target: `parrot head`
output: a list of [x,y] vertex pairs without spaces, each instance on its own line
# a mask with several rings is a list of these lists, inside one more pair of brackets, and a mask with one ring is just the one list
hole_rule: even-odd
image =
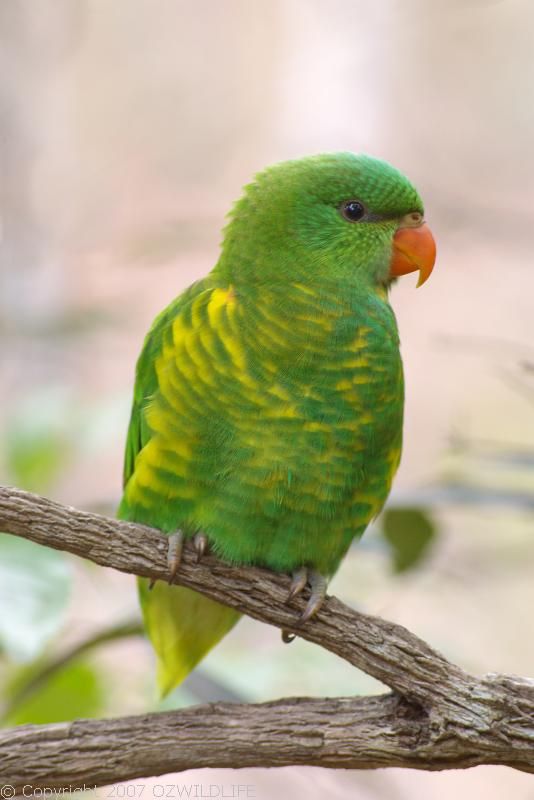
[[433,237],[424,220],[423,204],[416,190],[404,175],[386,162],[363,155],[336,153],[320,155],[279,163],[258,174],[233,209],[225,232],[219,266],[230,271],[234,282],[246,279],[261,283],[291,279],[313,282],[328,280],[366,287],[388,286],[396,277],[419,270],[418,287],[428,278],[434,266],[436,250]]

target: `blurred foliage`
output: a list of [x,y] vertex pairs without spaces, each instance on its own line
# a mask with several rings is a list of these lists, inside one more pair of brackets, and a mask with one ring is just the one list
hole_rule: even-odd
[[107,696],[104,679],[101,673],[86,656],[103,644],[130,637],[141,636],[144,632],[140,619],[136,618],[103,628],[97,632],[66,650],[60,645],[61,635],[57,637],[53,651],[59,647],[63,652],[58,656],[42,653],[30,664],[17,668],[12,665],[7,671],[6,689],[3,704],[0,700],[0,724],[6,725],[13,724],[49,722],[73,719],[82,716],[89,717],[98,716],[106,707]]
[[[65,620],[71,593],[72,575],[71,563],[67,554],[0,532],[0,653],[4,658],[2,676],[6,684],[2,693],[5,708],[10,706],[10,701],[30,676],[40,669],[44,651],[54,636],[60,633]],[[58,388],[35,392],[16,407],[8,419],[4,439],[3,458],[9,482],[19,487],[44,494],[50,493],[56,483],[65,473],[71,462],[74,446],[71,399],[67,393]],[[90,712],[101,698],[96,675],[90,666],[75,662],[41,686],[39,692],[29,697],[26,703],[14,706],[14,714],[8,718],[11,723],[55,721]],[[16,662],[25,662],[23,667],[15,667]]]
[[382,517],[382,525],[383,535],[390,548],[393,571],[400,574],[419,565],[427,555],[430,546],[437,536],[437,529],[428,512],[422,508],[391,507],[385,510]]
[[66,458],[65,441],[55,432],[51,430],[38,430],[30,432],[25,430],[21,432],[13,431],[6,441],[7,458],[10,472],[16,485],[31,490],[45,491],[47,486],[53,484],[55,478],[61,471],[65,464]]
[[71,587],[71,573],[69,561],[62,553],[7,534],[0,534],[0,651],[10,659],[26,661],[36,657],[51,637],[58,631],[64,620]]
[[69,464],[73,448],[73,440],[69,424],[69,399],[63,392],[49,390],[37,392],[20,404],[7,422],[4,443],[5,452],[4,456],[8,474],[15,485],[26,490],[47,493]]
[[[16,537],[0,534],[0,652],[14,661],[28,661],[37,657],[51,637],[58,631],[64,620],[71,589],[71,572],[69,560],[65,554]],[[9,480],[18,487],[47,494],[68,467],[73,446],[67,411],[70,400],[64,392],[48,390],[35,393],[20,403],[7,421],[4,443],[4,460]]]
[[[37,691],[13,705],[12,710],[3,717],[2,724],[8,725],[49,723],[71,720],[82,717],[96,717],[104,711],[106,698],[101,678],[94,667],[88,661],[76,660],[68,664],[62,669],[49,676],[42,684]],[[16,672],[14,678],[6,687],[7,698],[17,694],[26,683],[35,676],[41,666],[39,661]]]

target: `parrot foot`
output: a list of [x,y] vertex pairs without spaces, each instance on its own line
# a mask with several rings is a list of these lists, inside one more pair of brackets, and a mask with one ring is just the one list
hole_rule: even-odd
[[[327,580],[321,573],[302,567],[292,573],[292,579],[289,591],[285,602],[286,604],[301,593],[308,583],[311,588],[311,593],[304,611],[298,619],[297,625],[301,625],[309,620],[319,611],[326,597],[327,584]],[[287,643],[292,642],[297,635],[282,628],[282,642]]]
[[305,587],[308,581],[308,572],[306,567],[302,567],[292,573],[292,579],[289,591],[284,604],[287,604],[295,597],[300,594]]
[[169,536],[168,543],[167,562],[170,574],[169,576],[168,583],[172,584],[180,566],[184,541],[184,535],[182,531],[179,531]]
[[196,560],[198,564],[207,550],[208,546],[208,540],[207,535],[199,531],[193,538],[193,542],[194,548],[196,552]]
[[308,578],[308,582],[311,588],[311,594],[305,609],[298,621],[299,624],[304,623],[313,617],[320,609],[323,604],[326,597],[327,583],[327,579],[321,573],[314,571],[310,571]]

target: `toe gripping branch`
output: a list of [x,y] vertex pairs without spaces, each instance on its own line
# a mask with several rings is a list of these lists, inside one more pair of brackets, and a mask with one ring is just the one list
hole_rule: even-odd
[[[288,604],[296,597],[301,594],[305,587],[309,584],[311,591],[307,604],[303,612],[297,620],[297,626],[302,625],[314,616],[319,610],[323,604],[326,597],[327,579],[320,573],[313,570],[309,570],[304,566],[293,572],[289,591],[285,603]],[[282,629],[282,639],[284,643],[291,643],[297,635],[284,629]]]
[[[323,604],[326,597],[327,579],[320,573],[304,566],[292,572],[291,584],[284,604],[288,604],[305,590],[308,584],[311,590],[305,609],[297,619],[296,626],[302,625],[316,615]],[[183,531],[177,531],[168,537],[167,561],[169,572],[168,585],[173,583],[180,567],[185,539]],[[197,563],[199,562],[208,549],[208,539],[205,533],[199,532],[193,536],[193,545],[196,552]],[[282,629],[282,639],[284,643],[289,643],[295,639],[296,634],[287,630]],[[155,581],[151,581],[149,588],[153,588]]]
[[[167,562],[169,573],[168,582],[170,586],[173,583],[179,569],[181,563],[184,543],[185,539],[184,535],[182,531],[178,531],[168,536]],[[151,579],[149,586],[149,590],[152,590],[157,580]]]
[[[168,536],[167,563],[169,573],[168,578],[168,585],[172,584],[179,570],[182,559],[183,550],[185,539],[184,533],[180,530]],[[149,585],[149,590],[152,590],[156,582],[154,578]],[[197,560],[200,559],[198,547],[194,547],[197,551]]]
[[[179,570],[182,558],[185,537],[183,531],[177,531],[168,537],[167,561],[169,572],[168,584],[172,584]],[[199,532],[193,536],[193,546],[195,550],[197,564],[208,550],[208,539],[205,533]],[[149,588],[153,587],[155,581],[152,581]]]

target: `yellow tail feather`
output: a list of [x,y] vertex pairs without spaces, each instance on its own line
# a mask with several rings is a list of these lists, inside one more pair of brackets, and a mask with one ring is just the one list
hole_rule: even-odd
[[234,610],[218,603],[192,590],[179,586],[170,586],[162,582],[156,583],[152,590],[148,589],[149,581],[145,579],[138,579],[138,586],[145,627],[157,655],[157,682],[162,696],[166,695],[186,677],[211,648],[215,646],[237,622],[241,615]]

